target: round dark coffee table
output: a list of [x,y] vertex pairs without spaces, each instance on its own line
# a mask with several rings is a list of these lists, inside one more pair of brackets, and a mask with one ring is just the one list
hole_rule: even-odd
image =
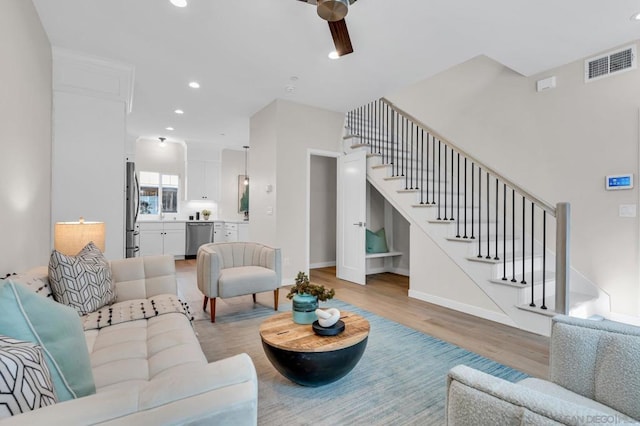
[[335,336],[320,336],[315,334],[311,325],[302,325],[294,323],[292,319],[292,314],[288,312],[273,316],[265,320],[260,327],[260,334],[265,353],[272,364],[281,374],[290,380],[301,385],[316,387],[333,382],[343,377],[353,369],[360,359],[366,347],[370,326],[368,321],[359,315],[348,312],[341,312],[341,319],[345,324],[345,331]]

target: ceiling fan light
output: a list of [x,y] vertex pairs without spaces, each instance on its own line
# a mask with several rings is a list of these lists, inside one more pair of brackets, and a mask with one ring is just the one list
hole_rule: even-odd
[[328,57],[333,60],[341,58],[337,51],[334,50],[328,54]]
[[332,22],[338,21],[342,19],[347,15],[348,11],[349,1],[347,0],[318,0],[317,5],[317,14],[323,19],[327,21]]
[[179,7],[186,7],[187,5],[187,0],[170,0],[170,1],[174,6]]

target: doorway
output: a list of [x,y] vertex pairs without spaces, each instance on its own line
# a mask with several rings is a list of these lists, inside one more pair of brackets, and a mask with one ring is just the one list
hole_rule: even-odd
[[307,263],[310,269],[336,266],[336,229],[337,207],[337,158],[340,153],[316,151],[310,151],[308,158],[308,192],[309,196],[308,211],[308,234]]

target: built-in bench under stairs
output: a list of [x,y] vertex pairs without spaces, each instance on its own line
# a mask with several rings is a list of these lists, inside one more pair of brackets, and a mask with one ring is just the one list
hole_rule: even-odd
[[[383,98],[348,113],[346,119],[344,142],[345,151],[367,150],[367,179],[411,225],[411,235],[422,231],[502,310],[499,321],[536,333],[548,335],[550,331],[550,317],[559,312],[584,317],[608,314],[609,296],[569,266],[568,252],[570,208],[565,202],[554,206],[536,197],[444,139],[425,125]],[[412,292],[410,279],[410,296],[421,298],[420,294]]]

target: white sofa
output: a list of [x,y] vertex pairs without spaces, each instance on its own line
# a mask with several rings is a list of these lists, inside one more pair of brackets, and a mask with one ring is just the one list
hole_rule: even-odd
[[[61,424],[74,425],[105,424],[121,425],[216,424],[255,425],[257,421],[257,379],[254,365],[248,355],[242,354],[212,363],[207,362],[188,318],[183,313],[168,313],[146,319],[140,319],[86,331],[85,335],[96,389],[95,394],[59,403],[2,420],[0,424],[13,425]],[[117,293],[115,306],[149,298],[160,300],[165,294],[177,295],[174,259],[170,256],[154,256],[113,261],[110,266]],[[50,294],[47,284],[47,268],[43,267],[17,277],[13,282],[31,286],[45,298]]]
[[640,328],[611,321],[594,321],[564,316],[555,316],[553,320],[550,347],[550,381],[530,377],[514,384],[463,365],[456,366],[448,372],[446,417],[448,426],[543,425],[590,425],[613,424],[640,424]]

